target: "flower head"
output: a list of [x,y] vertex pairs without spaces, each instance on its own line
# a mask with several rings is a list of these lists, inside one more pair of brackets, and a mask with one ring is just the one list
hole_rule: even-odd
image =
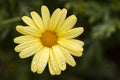
[[85,44],[82,41],[74,39],[76,37],[82,34],[83,33],[83,29],[82,27],[72,28],[75,24],[77,20],[76,16],[74,15],[72,15],[67,18],[66,19],[67,10],[65,9],[61,9],[57,8],[52,14],[50,17],[50,13],[47,7],[46,6],[42,6],[41,9],[41,16],[36,12],[31,12],[31,18],[26,16],[23,16],[22,19],[27,25],[28,26],[24,26],[18,25],[16,28],[17,31],[22,34],[22,36],[16,37],[14,40],[14,42],[18,44],[15,48],[16,53],[17,52],[21,52],[19,54],[20,58],[26,58],[31,56],[34,55],[31,65],[31,68],[32,72],[42,73],[47,65],[48,63],[49,72],[50,70],[51,75],[58,75],[63,71],[66,69],[66,63],[70,65],[70,66],[74,66],[77,64],[72,56],[81,56],[83,51],[83,47],[81,47]]

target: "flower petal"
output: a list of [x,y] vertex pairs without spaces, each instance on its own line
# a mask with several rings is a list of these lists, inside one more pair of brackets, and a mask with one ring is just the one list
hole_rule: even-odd
[[61,69],[60,69],[58,64],[54,55],[54,51],[53,53],[52,49],[50,49],[50,53],[49,64],[48,62],[49,66],[49,70],[51,74],[56,75],[60,75],[61,73]]
[[37,70],[39,58],[40,58],[41,54],[39,53],[40,51],[39,52],[34,55],[36,56],[34,56],[31,64],[31,68],[32,72],[36,72]]
[[64,22],[66,17],[67,11],[66,9],[63,9],[62,8],[60,17],[59,22],[56,28],[56,31],[61,27]]
[[53,67],[50,60],[48,62],[49,71],[51,75],[55,75],[55,73],[53,69]]
[[41,41],[35,40],[33,38],[33,40],[25,42],[16,46],[15,49],[16,52],[20,52],[24,50],[24,49],[34,45],[39,45],[39,49],[40,48],[42,47],[42,43],[39,42]]
[[38,71],[36,72],[41,74],[44,70],[47,64],[49,56],[50,53],[48,52],[50,52],[49,49],[50,48],[44,47],[43,50],[38,54],[42,54],[41,55],[39,58],[37,70]]
[[80,45],[83,46],[84,46],[84,42],[80,40],[72,39],[70,40],[74,42],[75,42]]
[[39,45],[36,45],[26,48],[21,52],[20,52],[19,56],[21,57],[19,58],[26,58],[31,56],[39,51],[40,51],[41,47],[40,49]]
[[43,22],[41,18],[37,12],[33,11],[32,13],[31,11],[31,15],[34,22],[41,31],[45,30],[44,29],[44,25]]
[[[83,53],[81,52],[76,52],[69,50],[68,50],[70,54],[74,55],[72,56],[77,56],[78,57],[82,56]],[[82,46],[81,49],[83,49]]]
[[76,65],[76,63],[74,59],[68,51],[68,50],[60,46],[61,51],[62,51],[66,61],[69,65],[74,66]]
[[16,30],[20,33],[26,35],[29,33],[24,32],[24,28],[25,26],[18,25],[17,27],[16,25]]
[[83,50],[83,49],[80,43],[82,42],[79,42],[73,39],[68,40],[66,39],[61,39],[57,41],[59,42],[58,43],[62,46],[74,52],[82,52]]
[[51,48],[53,48],[53,52],[57,61],[58,64],[60,69],[63,70],[67,69],[66,68],[65,58],[64,57],[62,52],[58,46],[56,45]]
[[48,26],[49,30],[53,31],[56,27],[58,23],[61,16],[60,17],[61,13],[61,10],[59,8],[55,10],[52,15],[50,20],[49,27]]
[[47,27],[50,19],[50,14],[49,10],[46,6],[42,6],[41,9],[41,13],[43,21],[45,27]]
[[78,36],[83,33],[84,29],[81,27],[77,27],[79,28],[75,28],[67,31],[63,33],[59,33],[59,35],[58,33],[59,37],[72,38],[74,38]]
[[27,25],[32,27],[36,27],[33,21],[30,17],[26,16],[23,16],[22,19]]
[[42,33],[40,32],[41,31],[36,28],[30,27],[25,27],[24,26],[23,31],[29,35],[32,35],[37,37],[41,37]]
[[63,31],[61,32],[66,31],[72,28],[76,23],[77,19],[75,15],[72,15],[70,16],[65,20],[63,24],[58,30],[58,32],[60,32]]
[[14,38],[14,43],[19,43],[17,44],[22,43],[34,40],[38,40],[39,42],[39,38],[31,36],[21,36]]
[[16,30],[22,34],[27,35],[31,35],[35,36],[40,37],[42,34],[39,29],[38,29],[34,27],[26,27],[18,25],[16,28]]

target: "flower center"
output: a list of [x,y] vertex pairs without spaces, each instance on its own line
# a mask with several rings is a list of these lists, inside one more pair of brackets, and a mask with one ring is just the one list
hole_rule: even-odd
[[43,33],[41,39],[42,42],[44,46],[50,47],[56,44],[57,42],[58,37],[57,36],[54,32],[48,31],[47,31]]

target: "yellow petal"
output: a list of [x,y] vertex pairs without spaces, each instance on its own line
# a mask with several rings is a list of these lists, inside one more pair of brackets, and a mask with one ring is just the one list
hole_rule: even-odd
[[75,28],[67,31],[63,33],[59,33],[59,35],[58,33],[59,37],[69,38],[73,38],[77,37],[82,34],[84,29],[81,27],[77,27],[79,28]]
[[42,6],[41,9],[41,13],[43,21],[45,27],[47,27],[50,19],[50,14],[49,10],[46,6]]
[[56,45],[51,48],[53,48],[53,52],[57,61],[58,64],[60,69],[63,70],[67,69],[66,68],[65,58],[64,57],[62,52],[58,46]]
[[27,16],[23,16],[22,19],[27,25],[32,27],[36,27],[32,19]]
[[61,31],[66,31],[72,28],[76,23],[77,19],[75,15],[73,15],[69,16],[64,22],[63,25],[59,28],[58,32]]
[[75,52],[70,50],[68,50],[70,54],[75,55],[73,56],[78,56],[78,57],[82,56],[83,50],[84,50],[82,46],[83,46],[84,44],[84,42],[79,40],[71,39],[71,41],[73,41],[80,45],[81,45],[81,47],[79,47],[80,51],[79,52]]
[[23,31],[29,35],[32,35],[37,37],[41,37],[42,36],[42,32],[41,34],[40,30],[37,29],[32,27],[25,27],[24,26]]
[[20,52],[19,56],[21,57],[19,58],[25,58],[29,57],[33,55],[39,51],[40,51],[40,49],[38,45],[36,45],[26,48],[21,52]]
[[16,28],[16,30],[22,34],[26,35],[30,35],[40,37],[42,34],[39,29],[38,29],[34,27],[30,27],[26,26],[28,27],[18,25]]
[[52,15],[50,20],[49,27],[48,26],[49,30],[53,31],[56,27],[58,23],[61,16],[60,17],[61,13],[61,10],[59,8],[55,10]]
[[57,41],[59,42],[58,43],[62,46],[74,52],[82,52],[83,50],[82,46],[78,43],[79,42],[72,39],[66,40],[68,39],[61,39]]
[[44,25],[42,20],[38,13],[33,11],[32,13],[31,11],[31,15],[34,22],[41,31],[45,30],[44,29]]
[[39,54],[40,50],[39,52],[34,55],[36,56],[34,56],[31,64],[31,68],[32,72],[36,72],[37,70],[39,58],[40,58],[41,54]]
[[61,27],[64,22],[66,17],[67,11],[66,9],[63,9],[62,8],[61,13],[60,17],[59,22],[55,30],[56,30],[57,33],[57,30]]
[[49,58],[48,63],[49,71],[51,75],[55,75],[55,73],[53,67],[51,63],[51,60]]
[[[50,61],[49,61],[49,70],[51,74],[53,74],[54,75],[55,74],[55,75],[60,75],[61,74],[61,69],[60,69],[55,57],[55,59],[54,52],[52,51],[52,49],[50,49]],[[54,73],[53,73],[54,70]],[[53,69],[51,70],[51,69]],[[51,72],[52,71],[52,72]]]
[[[82,56],[83,53],[81,52],[76,52],[69,50],[68,50],[71,55],[79,57]],[[80,49],[83,50],[82,46]]]
[[34,40],[33,38],[33,40],[22,43],[16,46],[15,49],[16,52],[20,52],[24,50],[25,48],[35,45],[39,45],[40,49],[42,46],[42,42],[41,44],[38,40]]
[[22,43],[34,40],[38,40],[39,42],[39,38],[31,36],[20,36],[15,38],[14,39],[14,43]]
[[39,54],[41,54],[41,55],[38,59],[40,60],[38,62],[37,73],[41,74],[44,70],[47,64],[50,52],[49,54],[49,48],[45,47],[43,49]]
[[76,65],[76,63],[74,59],[68,51],[68,50],[60,46],[61,50],[62,51],[66,61],[69,65],[74,66]]
[[16,25],[16,30],[20,33],[26,35],[29,33],[24,32],[24,26],[18,25],[17,27]]
[[80,40],[72,39],[70,40],[74,42],[75,42],[80,45],[83,46],[84,46],[84,42]]

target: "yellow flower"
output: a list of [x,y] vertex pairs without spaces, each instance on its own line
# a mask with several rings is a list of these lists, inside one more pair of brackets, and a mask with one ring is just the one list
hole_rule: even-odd
[[[84,29],[82,27],[72,28],[75,24],[77,20],[76,16],[74,15],[72,15],[67,18],[66,19],[67,10],[65,9],[61,9],[57,8],[52,14],[52,16],[50,16],[50,13],[47,7],[46,6],[42,6],[41,9],[41,16],[36,12],[31,12],[31,18],[26,16],[23,16],[22,19],[27,25],[28,26],[24,26],[18,25],[16,28],[17,31],[22,34],[22,36],[16,37],[14,40],[15,43],[20,44],[16,46],[15,49],[16,52],[20,52],[19,56],[21,57],[19,58],[26,58],[31,56],[34,55],[31,65],[31,68],[32,72],[36,72],[40,74],[43,72],[48,62],[48,67],[51,74],[52,75],[60,75],[62,70],[63,72],[66,68],[66,63],[70,65],[70,66],[74,66],[77,64],[72,56],[81,56],[83,51],[83,47],[81,47],[85,44],[80,40],[72,39],[82,34]],[[42,19],[41,17],[42,15]]]

